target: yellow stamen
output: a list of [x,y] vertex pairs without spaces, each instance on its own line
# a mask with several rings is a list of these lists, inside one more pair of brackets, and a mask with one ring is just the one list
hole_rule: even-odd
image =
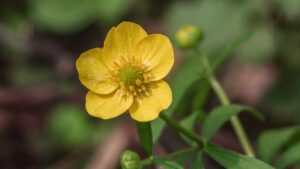
[[135,82],[136,85],[139,86],[143,83],[142,82],[140,79],[137,79]]
[[131,85],[130,84],[129,89],[131,92],[135,91],[135,88]]

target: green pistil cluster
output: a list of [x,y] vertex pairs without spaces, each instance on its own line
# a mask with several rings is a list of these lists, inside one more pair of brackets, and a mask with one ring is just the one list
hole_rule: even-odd
[[134,66],[128,65],[126,66],[125,66],[119,70],[118,76],[120,79],[126,86],[135,85],[136,80],[140,79],[141,81],[143,77],[142,73],[139,68]]

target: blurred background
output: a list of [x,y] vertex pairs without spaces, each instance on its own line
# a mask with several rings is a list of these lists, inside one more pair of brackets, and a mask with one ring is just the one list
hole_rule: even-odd
[[[95,168],[106,169],[119,168],[119,155],[125,149],[130,149],[136,151],[144,158],[135,130],[135,124],[127,114],[112,120],[105,121],[91,117],[85,111],[84,106],[86,90],[79,82],[75,66],[75,61],[82,52],[91,48],[102,46],[106,34],[110,28],[125,20],[135,22],[141,25],[150,33],[162,33],[167,35],[173,40],[174,32],[183,24],[193,24],[201,28],[205,35],[201,48],[208,56],[213,56],[219,52],[231,41],[248,32],[254,32],[249,40],[236,50],[220,69],[217,74],[233,102],[253,106],[265,114],[266,122],[259,122],[246,115],[241,117],[254,143],[257,136],[262,130],[300,124],[300,0],[261,0],[257,1],[233,0],[123,0],[1,0],[0,5],[0,169],[34,169],[39,168],[56,169]],[[168,126],[155,146],[156,155],[171,152],[186,146],[182,139]],[[216,142],[237,151],[241,151],[229,124],[217,134]],[[172,76],[176,77],[176,71],[181,69],[181,64],[186,56],[176,46],[176,62]],[[210,110],[219,103],[211,91],[203,109]],[[183,99],[182,103],[175,117],[179,119],[185,116],[187,100]],[[207,158],[207,169],[221,168]]]

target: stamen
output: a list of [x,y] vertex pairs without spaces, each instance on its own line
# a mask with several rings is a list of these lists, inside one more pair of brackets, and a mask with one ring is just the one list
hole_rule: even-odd
[[146,96],[150,96],[150,93],[148,91],[144,91],[144,93]]
[[117,83],[118,83],[120,87],[119,91],[122,96],[126,99],[132,96],[137,99],[140,103],[144,96],[145,97],[149,96],[151,93],[149,86],[151,74],[149,72],[146,68],[147,68],[142,62],[141,60],[137,59],[133,56],[126,57],[122,56],[121,55],[121,59],[117,61],[113,62],[114,66],[110,72],[109,71],[112,80]]
[[137,79],[135,82],[136,85],[139,86],[143,83],[142,82],[140,79]]
[[129,89],[131,92],[135,91],[135,88],[131,85],[130,84]]
[[141,87],[144,92],[146,89],[146,88],[143,84]]

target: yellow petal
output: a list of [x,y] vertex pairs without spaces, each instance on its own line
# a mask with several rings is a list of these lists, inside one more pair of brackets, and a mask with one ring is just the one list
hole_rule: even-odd
[[141,59],[142,62],[151,73],[154,76],[150,79],[154,81],[160,80],[166,76],[168,74],[172,67],[174,63],[174,54],[172,45],[170,41],[166,36],[159,34],[153,34],[148,36],[139,42],[137,46],[136,50],[134,54],[135,58],[140,59]]
[[107,35],[107,36],[104,43],[104,47],[105,49],[110,51],[116,57],[121,57],[119,56],[126,57],[130,57],[133,49],[138,42],[147,36],[147,34],[143,28],[137,24],[130,22],[122,22],[116,27],[111,28],[111,29]]
[[150,121],[156,119],[161,111],[167,109],[170,105],[172,101],[172,92],[168,84],[164,81],[153,82],[153,84],[150,84],[151,89],[151,93],[149,96],[145,97],[139,101],[135,100],[134,100],[132,105],[129,109],[129,110],[131,117],[137,121],[144,122]]
[[86,98],[86,109],[89,114],[93,116],[98,117],[102,119],[108,119],[116,117],[124,113],[132,105],[133,99],[132,97],[126,97],[126,98],[121,95],[119,90],[117,90],[117,91],[107,95],[102,95],[94,93],[90,91],[87,93]]
[[100,94],[107,94],[112,92],[117,89],[118,85],[118,84],[109,79],[111,75],[110,75],[108,67],[111,61],[109,56],[106,55],[103,49],[99,48],[94,48],[82,53],[76,62],[76,66],[79,76],[79,78],[82,84],[89,89],[94,92]]

